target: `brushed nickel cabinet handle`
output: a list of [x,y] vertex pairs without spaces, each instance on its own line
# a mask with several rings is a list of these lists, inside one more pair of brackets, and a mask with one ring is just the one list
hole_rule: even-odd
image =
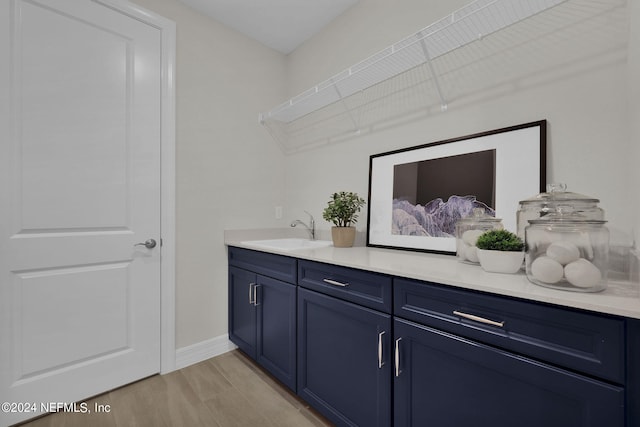
[[504,327],[504,321],[500,322],[498,322],[488,319],[470,314],[462,312],[456,310],[452,312],[454,315],[478,322],[494,326],[500,327]]
[[349,283],[344,283],[340,282],[330,279],[324,278],[326,279],[323,279],[324,282],[329,284],[342,287],[346,287],[349,286]]
[[260,301],[259,303],[258,298],[257,289],[262,285],[255,284],[253,288],[254,292],[253,298],[254,302],[254,306],[256,306],[260,305]]
[[383,366],[384,364],[383,357],[383,348],[382,337],[385,333],[385,331],[383,331],[378,334],[378,366],[380,370]]
[[399,377],[401,372],[400,369],[400,355],[399,344],[402,339],[403,338],[397,338],[395,342],[395,377]]
[[252,282],[253,283],[249,283],[249,304],[251,305],[255,305],[255,288],[256,284]]

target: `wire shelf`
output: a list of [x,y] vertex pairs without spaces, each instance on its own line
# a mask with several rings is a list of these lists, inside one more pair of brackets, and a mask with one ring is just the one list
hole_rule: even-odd
[[[459,95],[462,86],[471,94],[480,65],[492,70],[490,62],[518,44],[527,44],[525,34],[521,34],[515,24],[553,8],[563,3],[579,3],[568,12],[560,11],[555,15],[538,20],[557,26],[551,29],[531,29],[531,25],[542,27],[538,21],[521,30],[537,40],[547,32],[552,32],[574,21],[584,21],[627,3],[623,0],[477,0],[362,61],[267,112],[259,113],[259,118],[287,154],[323,144],[337,142],[380,126],[392,126],[411,119],[413,113],[419,111],[421,115],[445,111],[451,98]],[[505,77],[504,70],[485,76],[499,86],[499,79]],[[472,77],[466,81],[460,80],[463,75]],[[575,15],[570,19],[562,13]]]

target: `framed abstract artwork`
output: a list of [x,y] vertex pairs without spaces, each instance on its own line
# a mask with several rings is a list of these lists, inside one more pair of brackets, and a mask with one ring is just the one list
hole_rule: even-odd
[[546,120],[538,121],[374,155],[370,156],[367,246],[451,254],[456,254],[455,225],[458,220],[470,215],[474,208],[483,207],[488,214],[502,219],[505,229],[516,232],[516,214],[520,201],[544,191],[546,186]]

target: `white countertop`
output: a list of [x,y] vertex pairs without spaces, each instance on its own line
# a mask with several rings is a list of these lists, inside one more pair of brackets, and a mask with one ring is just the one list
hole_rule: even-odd
[[322,248],[285,251],[263,249],[241,242],[281,236],[267,236],[263,233],[248,234],[227,232],[225,236],[225,245],[239,247],[353,268],[377,272],[395,276],[426,281],[463,288],[588,310],[640,319],[640,283],[610,281],[606,290],[596,293],[585,293],[565,291],[542,287],[529,282],[524,273],[510,274],[488,273],[478,266],[460,263],[455,256],[366,247],[338,248],[331,246]]

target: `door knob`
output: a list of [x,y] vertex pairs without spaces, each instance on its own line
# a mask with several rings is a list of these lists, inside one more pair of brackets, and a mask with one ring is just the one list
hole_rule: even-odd
[[154,249],[152,248],[156,247],[157,243],[154,239],[149,239],[142,243],[137,243],[133,245],[136,246],[144,246],[148,249]]

